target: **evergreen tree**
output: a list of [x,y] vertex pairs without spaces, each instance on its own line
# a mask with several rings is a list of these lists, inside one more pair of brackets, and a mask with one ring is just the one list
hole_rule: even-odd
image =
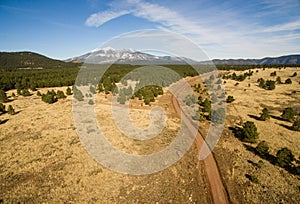
[[242,135],[242,140],[246,142],[252,143],[256,143],[257,140],[259,136],[259,134],[258,134],[256,125],[252,122],[251,121],[247,121],[247,122],[243,124],[243,128],[241,132],[242,133],[241,137]]
[[300,131],[300,116],[298,116],[294,122],[292,126],[292,129],[296,131]]
[[70,87],[69,86],[66,90],[66,95],[72,95],[72,92]]
[[74,86],[73,90],[73,94],[74,98],[78,100],[79,101],[83,101],[84,99],[84,97],[81,91],[75,86]]
[[8,111],[7,109],[8,114],[13,115],[15,114],[15,111],[13,107],[11,106],[13,105],[9,105],[8,107]]
[[4,90],[0,89],[0,102],[3,102],[1,103],[6,102],[8,101],[8,100],[7,96]]
[[227,103],[230,103],[234,101],[235,100],[233,96],[229,95],[226,100]]
[[58,90],[56,96],[58,99],[66,98],[66,97],[63,91]]
[[202,111],[205,112],[210,112],[211,110],[211,104],[209,100],[207,99],[205,99],[202,105],[203,107]]
[[291,150],[285,147],[286,148],[283,148],[279,150],[278,151],[276,155],[277,159],[277,164],[282,167],[287,168],[285,167],[289,167],[293,164],[292,163],[295,159],[294,155],[293,155]]
[[289,78],[285,80],[285,84],[292,84],[292,80]]
[[6,113],[5,112],[5,105],[1,103],[0,104],[0,114]]
[[259,155],[264,156],[268,154],[269,152],[269,147],[266,141],[262,141],[257,145],[256,150],[257,151]]
[[221,124],[225,122],[226,115],[225,113],[225,109],[223,108],[219,108],[215,110],[212,110],[211,113],[211,119],[213,123],[217,124]]
[[267,108],[263,108],[263,109],[260,115],[259,119],[263,121],[264,121],[270,118],[269,112]]
[[55,103],[57,101],[57,97],[56,96],[52,91],[48,91],[47,93],[42,95],[42,101],[43,101],[50,104]]
[[274,90],[275,88],[275,81],[269,80],[267,80],[265,84],[264,88],[268,90]]
[[286,108],[283,110],[282,116],[281,114],[282,119],[289,121],[292,121],[293,120],[295,115],[295,111],[290,107]]
[[281,77],[278,76],[276,79],[276,83],[278,84],[282,84]]

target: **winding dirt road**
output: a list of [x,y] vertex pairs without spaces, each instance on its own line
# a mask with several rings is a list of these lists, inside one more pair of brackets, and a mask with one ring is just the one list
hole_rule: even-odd
[[[219,204],[225,204],[229,203],[227,194],[220,175],[219,170],[212,152],[204,161],[203,159],[203,164],[205,172],[207,182],[209,186],[212,203]],[[181,114],[181,109],[179,104],[175,96],[173,94],[172,97],[172,103],[176,112],[184,123],[189,129],[192,132],[197,132],[196,139],[196,143],[200,153],[201,148],[209,148],[205,142],[204,138],[203,137],[199,132],[199,131],[195,129],[194,124],[193,126],[192,121],[183,114]],[[175,95],[185,90],[183,86],[182,88],[177,90]],[[195,77],[188,82],[190,82],[195,81]]]

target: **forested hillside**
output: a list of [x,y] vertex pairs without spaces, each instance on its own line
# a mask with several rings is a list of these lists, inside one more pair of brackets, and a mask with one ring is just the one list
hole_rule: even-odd
[[19,68],[38,68],[42,69],[57,68],[76,68],[80,64],[76,63],[66,62],[49,58],[39,54],[31,52],[0,52],[0,70],[3,71],[10,71],[15,70]]

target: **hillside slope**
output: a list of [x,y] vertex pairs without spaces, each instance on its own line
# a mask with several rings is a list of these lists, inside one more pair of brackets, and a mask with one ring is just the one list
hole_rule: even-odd
[[66,62],[49,58],[45,56],[36,53],[30,52],[0,52],[0,70],[11,71],[9,70],[14,70],[20,68],[71,68],[78,67],[78,63]]

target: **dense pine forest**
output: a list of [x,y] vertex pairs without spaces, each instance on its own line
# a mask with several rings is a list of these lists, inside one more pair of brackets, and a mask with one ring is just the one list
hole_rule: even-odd
[[[36,88],[67,86],[71,86],[75,84],[75,80],[82,65],[81,63],[66,62],[49,58],[42,55],[30,52],[0,52],[0,89],[6,91],[12,89],[16,89],[20,92],[27,89],[36,90]],[[117,83],[127,74],[144,65],[113,64],[104,74],[100,81],[100,84],[95,84],[92,82],[88,82],[98,87],[100,91],[111,92],[115,89],[115,83]],[[181,77],[192,76],[214,70],[214,66],[210,65],[194,65],[182,64],[180,65],[162,65],[165,67],[169,68],[177,73]],[[292,66],[298,66],[296,65],[217,65],[216,68],[220,70],[227,70],[231,69],[236,70],[245,70],[257,68],[273,67],[280,68]],[[162,81],[162,77],[165,84],[157,84],[159,85],[166,86],[178,79],[173,76],[156,76],[152,75],[152,81],[147,82],[155,84],[157,80]],[[136,77],[147,77],[145,76],[138,76],[133,74],[124,78],[128,79],[137,80],[139,79]],[[97,69],[102,69],[103,65],[92,65]],[[155,74],[150,69],[149,74]],[[97,71],[97,73],[101,73],[101,71]],[[156,75],[160,75],[157,71]],[[89,75],[93,73],[85,73]],[[97,82],[96,77],[94,82]],[[140,84],[142,87],[144,84]]]

